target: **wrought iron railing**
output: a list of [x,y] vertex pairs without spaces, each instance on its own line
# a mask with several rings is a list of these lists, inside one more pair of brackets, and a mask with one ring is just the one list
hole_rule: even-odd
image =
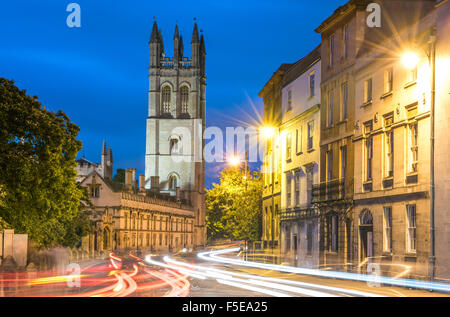
[[317,210],[314,206],[310,205],[306,206],[299,206],[288,208],[282,209],[278,212],[281,221],[295,220],[315,217],[318,215]]

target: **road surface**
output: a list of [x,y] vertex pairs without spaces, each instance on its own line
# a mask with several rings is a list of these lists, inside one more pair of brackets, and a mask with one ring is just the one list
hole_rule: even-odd
[[243,261],[239,256],[239,250],[234,248],[171,255],[149,254],[137,255],[131,252],[121,256],[110,253],[109,259],[84,262],[70,267],[62,272],[49,271],[37,272],[0,273],[0,296],[87,297],[120,297],[124,296],[143,297],[291,297],[377,297],[383,296],[394,297],[425,297],[450,296],[450,285],[441,283],[428,283],[403,279],[394,279],[323,270],[313,270],[247,261]]

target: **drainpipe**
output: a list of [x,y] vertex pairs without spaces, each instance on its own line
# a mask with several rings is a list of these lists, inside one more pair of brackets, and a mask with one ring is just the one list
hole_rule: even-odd
[[436,28],[434,28],[430,37],[429,44],[430,53],[429,53],[432,75],[431,81],[430,120],[430,193],[430,246],[429,269],[429,274],[430,280],[434,280],[435,276],[435,219],[434,215],[435,211],[435,181],[434,168],[435,124],[435,105],[436,67]]

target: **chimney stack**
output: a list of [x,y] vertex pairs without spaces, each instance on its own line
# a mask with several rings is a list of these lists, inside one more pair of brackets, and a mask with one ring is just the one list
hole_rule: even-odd
[[126,190],[131,190],[133,185],[133,181],[132,180],[133,174],[132,169],[127,168],[125,171],[125,186]]
[[145,176],[144,174],[140,174],[139,177],[139,190],[142,191],[140,192],[145,191]]
[[131,172],[132,182],[131,184],[133,189],[136,189],[137,187],[136,180],[137,172],[136,168],[131,168]]

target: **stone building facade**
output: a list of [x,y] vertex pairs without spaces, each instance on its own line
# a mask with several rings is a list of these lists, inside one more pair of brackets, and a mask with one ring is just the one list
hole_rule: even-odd
[[449,249],[450,235],[450,209],[449,205],[450,189],[450,175],[448,167],[448,160],[450,156],[450,145],[449,130],[448,126],[450,121],[450,58],[450,42],[447,35],[450,34],[450,0],[439,1],[436,5],[436,84],[435,133],[435,211],[435,278],[441,280],[450,281],[450,253]]
[[313,191],[313,201],[320,213],[320,265],[342,270],[350,269],[346,264],[351,262],[353,252],[351,242],[353,199],[354,150],[352,139],[354,131],[355,99],[355,93],[354,68],[366,27],[366,6],[364,1],[351,1],[340,7],[316,29],[322,39],[321,54],[322,58],[321,77],[320,166],[320,183],[315,185]]
[[93,254],[114,250],[174,251],[204,246],[206,242],[205,213],[204,161],[202,155],[204,144],[202,138],[205,125],[205,89],[206,85],[205,66],[205,47],[203,35],[199,37],[196,23],[192,35],[192,59],[183,55],[183,40],[176,26],[174,37],[174,58],[165,56],[162,34],[154,22],[149,44],[150,49],[149,90],[145,166],[145,175],[136,176],[136,169],[127,169],[125,173],[125,183],[116,183],[112,177],[113,167],[112,150],[103,144],[101,164],[92,163],[83,158],[77,161],[77,176],[80,186],[87,188],[93,206],[87,206],[84,212],[88,214],[93,225],[93,233],[83,239],[81,247],[84,253]]
[[282,146],[280,155],[281,167],[281,208],[280,212],[281,242],[281,253],[289,257],[294,265],[305,267],[318,267],[319,261],[319,221],[318,214],[312,203],[312,185],[319,183],[320,135],[320,78],[321,72],[320,45],[306,56],[295,63],[287,70],[284,76],[282,92],[282,123],[280,127],[280,135]]
[[174,51],[173,57],[165,56],[162,34],[155,20],[149,44],[150,52],[148,107],[145,167],[145,188],[175,196],[178,191],[182,192],[183,198],[191,202],[195,212],[195,245],[204,245],[206,241],[205,212],[205,188],[204,184],[205,168],[203,157],[204,142],[202,137],[205,126],[205,92],[206,84],[205,61],[206,52],[203,34],[199,39],[197,24],[194,25],[191,42],[192,52],[192,58],[184,56],[183,39],[176,25],[173,39]]
[[[383,275],[424,279],[450,280],[450,253],[447,245],[450,240],[450,217],[448,205],[450,176],[447,166],[450,148],[448,132],[450,93],[450,46],[447,35],[450,30],[450,0],[404,0],[376,1],[381,7],[381,27],[369,27],[367,7],[373,1],[351,0],[339,8],[315,30],[322,36],[321,55],[321,82],[319,183],[312,186],[312,204],[319,217],[318,250],[320,267],[365,273],[379,267]],[[281,244],[285,251],[292,250],[293,239],[297,239],[297,248],[301,245],[301,234],[286,225],[295,213],[288,213],[294,208],[287,208],[286,199],[294,200],[296,186],[286,180],[293,164],[283,161],[280,195],[281,199]],[[413,52],[418,66],[407,69],[402,59],[407,52]],[[292,97],[285,91],[280,102],[286,105]],[[288,81],[289,66],[283,73],[283,80]],[[290,127],[283,123],[278,125],[282,130],[290,131]],[[305,266],[304,259],[300,256],[297,265]],[[278,149],[279,155],[285,155],[285,147]]]
[[264,180],[264,185],[262,197],[262,237],[263,247],[275,248],[279,247],[280,237],[280,226],[279,211],[281,207],[281,162],[279,157],[281,146],[279,135],[279,128],[281,123],[282,113],[282,93],[283,77],[290,64],[282,64],[265,85],[258,95],[263,99],[263,124],[273,129],[273,134],[267,138],[264,150],[263,164]]
[[[430,87],[428,58],[422,55],[416,69],[408,69],[403,65],[400,57],[403,49],[396,38],[382,42],[382,50],[374,48],[366,50],[358,60],[355,73],[356,89],[355,119],[357,123],[353,142],[355,147],[354,228],[355,261],[361,264],[366,261],[378,263],[385,274],[404,274],[408,268],[408,276],[423,278],[428,276],[430,224],[429,212],[430,156]],[[423,42],[432,29],[434,17],[432,13],[418,23],[412,23],[400,33],[403,41],[414,41],[413,37],[420,33],[416,40]]]
[[[418,6],[409,5],[410,12],[406,14],[399,13],[401,8],[386,6],[386,13],[395,14],[398,19],[395,24],[395,36],[389,37],[390,30],[383,30],[386,38],[378,40],[380,47],[366,47],[361,51],[355,67],[355,134],[353,140],[355,150],[353,243],[355,247],[354,260],[362,270],[367,262],[377,263],[384,275],[426,278],[429,272],[430,242],[430,219],[429,215],[430,197],[430,86],[429,63],[426,54],[421,54],[417,67],[410,69],[404,66],[401,57],[412,42],[425,47],[434,26],[435,16],[434,12],[430,12],[434,5],[422,4]],[[364,38],[366,43],[375,37],[369,30]]]
[[[118,184],[105,179],[98,172],[94,171],[81,182],[80,186],[87,187],[93,207],[87,206],[84,212],[88,214],[93,225],[93,232],[82,238],[81,250],[91,255],[96,255],[100,253],[115,250],[164,251],[176,252],[185,249],[194,249],[194,211],[192,206],[179,198],[146,192],[143,186],[143,176],[139,187],[134,189],[130,175],[127,179],[128,183]],[[134,171],[128,168],[126,173],[132,175]]]
[[104,178],[112,179],[113,168],[113,164],[112,149],[106,145],[106,141],[103,141],[101,160],[101,163],[96,163],[88,161],[84,156],[81,158],[76,160],[77,165],[76,166],[76,170],[77,174],[76,178],[76,182],[80,182],[86,177],[94,171],[95,171],[99,174]]

